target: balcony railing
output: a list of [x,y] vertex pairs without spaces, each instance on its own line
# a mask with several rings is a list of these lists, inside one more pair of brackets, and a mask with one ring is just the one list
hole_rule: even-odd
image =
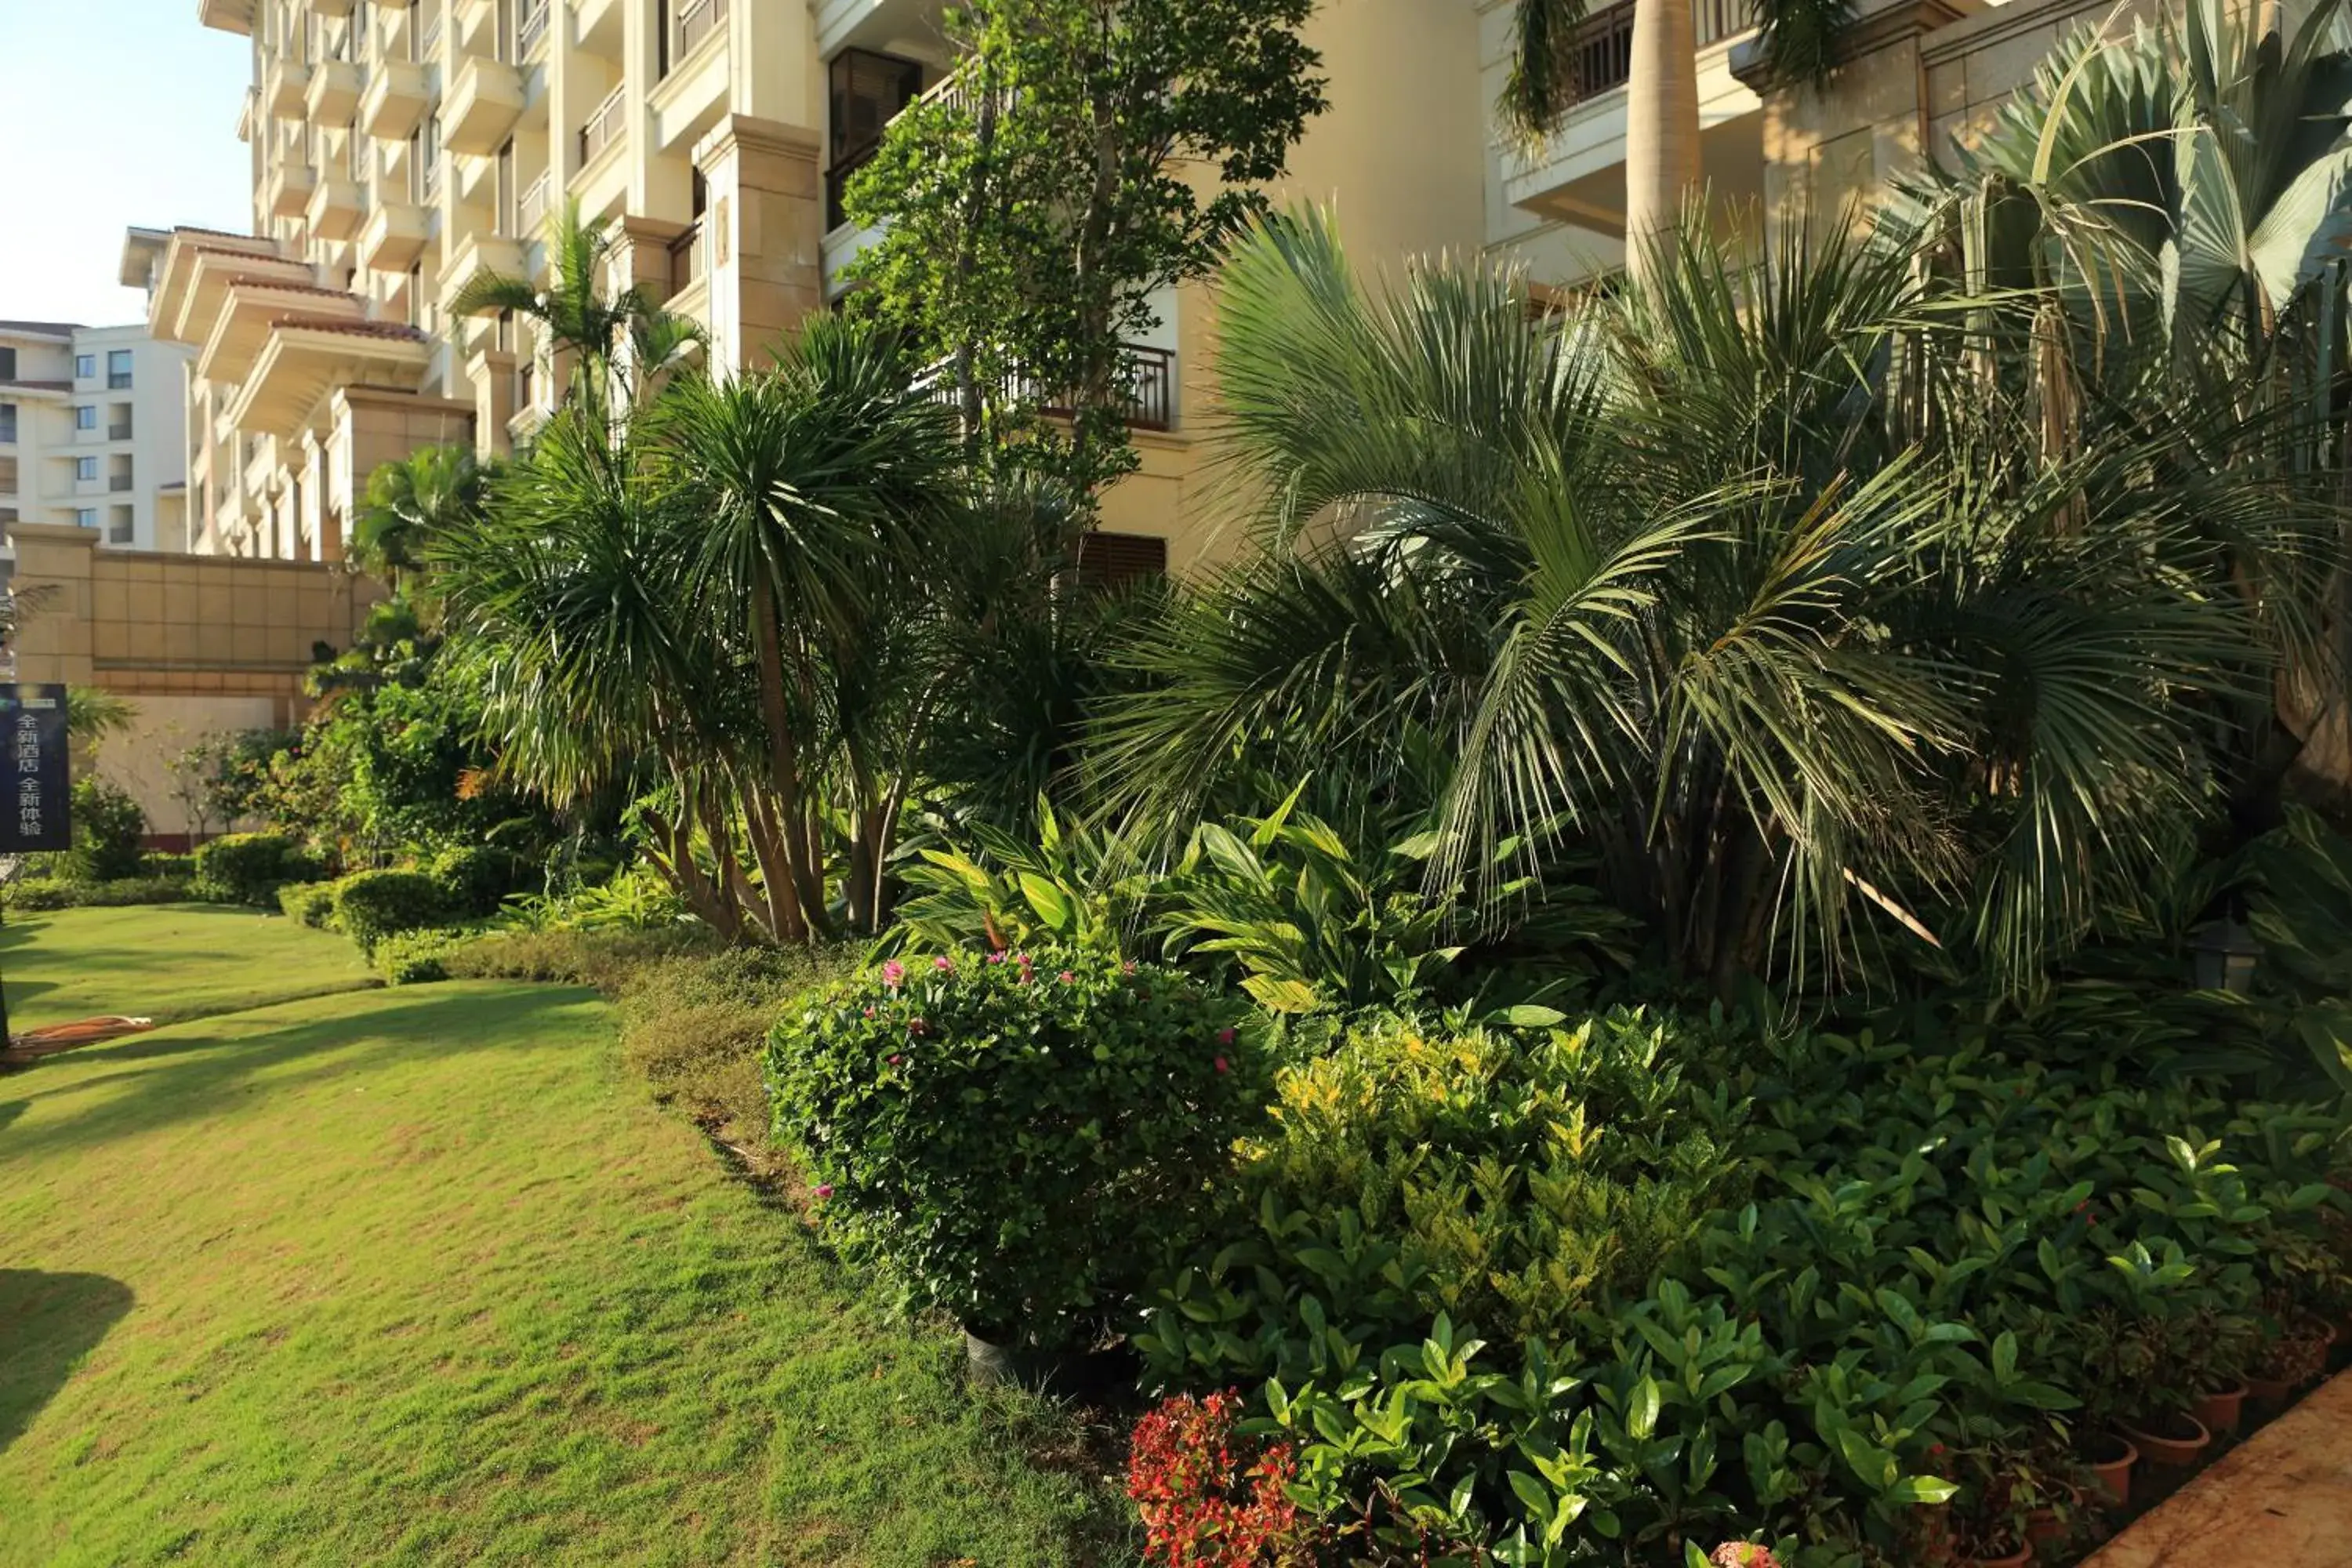
[[579,133],[580,161],[583,165],[621,137],[625,114],[626,83],[615,87],[591,114]]
[[[1630,79],[1634,15],[1637,0],[1623,0],[1587,17],[1571,36],[1568,47],[1571,66],[1568,102],[1581,102],[1624,86]],[[1755,26],[1755,0],[1692,0],[1695,47],[1703,49]]]
[[541,237],[549,208],[550,174],[543,171],[523,192],[518,206],[518,237],[527,243]]
[[132,373],[127,372],[110,372],[107,383],[109,389],[115,390],[130,389],[132,385]]
[[133,489],[133,476],[127,474],[114,474],[109,476],[109,490],[114,492],[128,492]]
[[436,14],[423,28],[416,37],[415,60],[430,62],[436,58],[443,31],[443,19]]
[[728,17],[729,0],[680,0],[676,16],[677,45],[673,60],[682,60],[713,32],[724,25]]
[[551,0],[533,0],[520,22],[517,35],[519,60],[527,62],[533,58],[545,39],[551,14]]
[[109,439],[116,441],[130,440],[132,437],[132,423],[125,422],[110,424],[109,429]]
[[421,154],[418,186],[420,201],[431,202],[437,194],[440,175],[440,159],[437,154]]
[[668,243],[670,289],[673,296],[691,287],[698,276],[700,242],[703,225],[698,220]]
[[828,230],[839,227],[848,221],[845,210],[845,194],[848,184],[878,153],[881,144],[878,140],[837,157],[825,173],[826,226]]
[[[1130,342],[1122,346],[1128,385],[1119,411],[1124,423],[1134,428],[1159,432],[1174,428],[1175,356],[1172,351]],[[1066,393],[1043,389],[1034,378],[1017,370],[1004,376],[1000,389],[1010,400],[1033,402],[1049,417],[1067,417],[1073,411]],[[947,362],[929,367],[919,384],[940,402],[953,403],[959,398]]]

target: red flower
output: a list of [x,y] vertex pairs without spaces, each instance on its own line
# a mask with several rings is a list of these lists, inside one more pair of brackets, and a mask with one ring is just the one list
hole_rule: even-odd
[[1235,1041],[1235,1031],[1233,1027],[1229,1026],[1221,1030],[1217,1037],[1218,1044],[1230,1047]]
[[921,1037],[927,1033],[928,1025],[924,1019],[918,1017],[909,1020],[907,1026],[908,1031],[911,1036]]
[[887,1058],[887,1064],[894,1067],[902,1065],[906,1058],[902,1054],[893,1054]]
[[822,1184],[814,1189],[813,1194],[814,1198],[820,1201],[828,1199],[833,1195],[835,1189],[831,1184]]
[[1227,1058],[1221,1054],[1213,1058],[1214,1070],[1221,1075],[1228,1073],[1230,1069]]
[[1185,1395],[1168,1400],[1139,1420],[1132,1437],[1128,1489],[1147,1528],[1146,1561],[1178,1568],[1255,1568],[1270,1560],[1289,1561],[1299,1544],[1300,1519],[1285,1489],[1297,1474],[1296,1457],[1286,1443],[1259,1447],[1234,1430],[1242,1402],[1232,1392],[1222,1392],[1199,1401]]

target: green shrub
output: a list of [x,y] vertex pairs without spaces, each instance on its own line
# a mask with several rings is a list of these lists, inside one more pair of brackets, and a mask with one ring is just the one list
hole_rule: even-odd
[[192,854],[182,854],[150,851],[143,858],[142,876],[154,879],[169,879],[185,882],[193,880],[195,875],[194,858]]
[[445,850],[420,868],[442,882],[452,911],[469,917],[487,917],[498,914],[504,900],[511,894],[523,890],[538,880],[530,863],[510,850],[490,846],[465,846]]
[[302,925],[315,929],[330,929],[334,916],[336,898],[336,884],[330,882],[299,882],[280,885],[277,895],[280,909],[286,916]]
[[71,834],[73,847],[68,858],[68,875],[80,882],[105,882],[136,878],[142,875],[146,819],[136,801],[124,791],[100,778],[89,777],[74,784],[71,793]]
[[882,1267],[916,1307],[944,1309],[982,1334],[1053,1348],[1087,1344],[1142,1285],[1150,1258],[1194,1211],[1233,1135],[1254,1121],[1263,1101],[1255,1041],[1241,1032],[1247,1012],[1176,972],[1066,949],[1027,958],[939,957],[910,969],[895,962],[826,991],[775,1026],[766,1058],[778,1132],[797,1146],[819,1198],[824,1230],[852,1252]]
[[425,873],[411,870],[374,870],[354,874],[335,884],[334,917],[337,926],[372,954],[376,943],[386,935],[441,924],[450,914],[442,883]]
[[451,978],[446,961],[454,951],[482,935],[479,927],[429,927],[388,932],[377,938],[370,953],[371,963],[389,984],[395,986],[442,982]]
[[102,882],[86,882],[59,879],[27,878],[17,880],[5,891],[6,907],[29,912],[86,907],[121,907],[191,901],[194,897],[190,882],[168,877],[138,877]]
[[316,880],[320,868],[293,837],[275,833],[228,834],[206,842],[194,852],[197,883],[206,895],[223,901],[267,906],[276,900],[277,890],[284,883]]

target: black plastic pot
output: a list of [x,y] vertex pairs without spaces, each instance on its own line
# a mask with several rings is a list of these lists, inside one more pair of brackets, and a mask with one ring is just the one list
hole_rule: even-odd
[[1113,1401],[1133,1391],[1140,1368],[1139,1357],[1124,1342],[1107,1347],[1080,1351],[1044,1349],[1024,1343],[1020,1337],[965,1327],[964,1335],[969,1373],[977,1382],[1010,1384],[1087,1404]]

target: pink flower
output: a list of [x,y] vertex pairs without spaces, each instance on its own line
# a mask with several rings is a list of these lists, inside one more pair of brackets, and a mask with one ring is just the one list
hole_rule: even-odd
[[1129,960],[1122,963],[1121,973],[1125,975],[1132,975],[1137,972],[1137,965],[1135,961]]
[[927,1025],[924,1019],[918,1017],[909,1020],[907,1026],[908,1034],[920,1037],[927,1033]]
[[937,973],[952,973],[954,968],[951,959],[945,955],[940,955],[934,958],[932,966]]
[[1229,1026],[1221,1030],[1217,1036],[1218,1043],[1226,1046],[1231,1046],[1235,1040],[1235,1031],[1233,1027]]
[[1229,1064],[1225,1057],[1219,1055],[1213,1059],[1215,1071],[1221,1075],[1227,1074],[1230,1070]]
[[869,1020],[877,1016],[877,1009],[869,1005],[863,1009],[863,1016]]
[[1006,961],[1006,954],[1001,951],[992,951],[986,955],[986,963],[992,964],[1001,964]]
[[814,1189],[814,1195],[817,1200],[822,1201],[829,1199],[834,1194],[834,1186],[830,1184],[823,1184]]
[[881,972],[885,986],[895,989],[902,984],[905,976],[905,965],[897,960],[889,960],[883,964]]
[[903,1064],[906,1058],[903,1055],[894,1053],[887,1058],[887,1065],[896,1067]]
[[1066,984],[1074,984],[1076,980],[1074,973],[1066,969],[1058,973],[1057,978],[1060,983]]

